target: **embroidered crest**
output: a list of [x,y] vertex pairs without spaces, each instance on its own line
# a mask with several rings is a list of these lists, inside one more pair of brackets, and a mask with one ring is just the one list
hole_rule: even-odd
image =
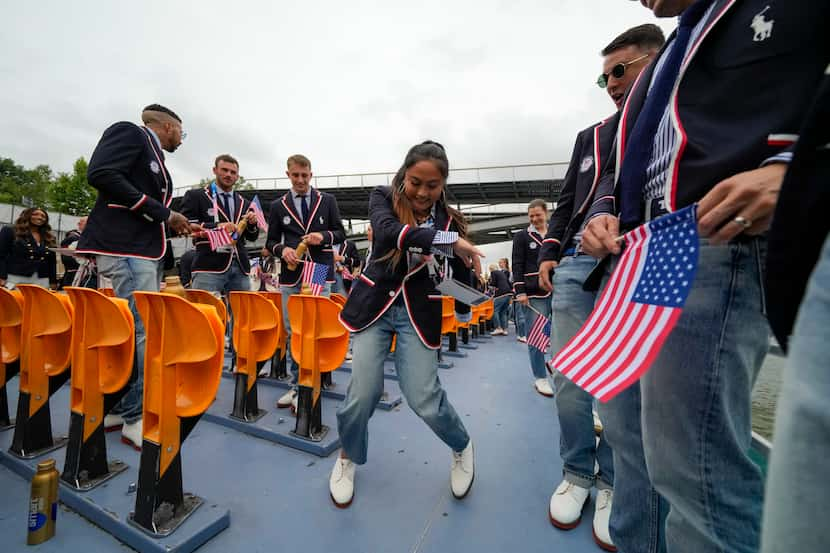
[[531,250],[532,249],[533,250],[537,248],[537,243],[535,242],[531,242],[529,246]]
[[322,226],[324,223],[324,218],[321,216],[319,219],[319,222]]
[[766,20],[764,13],[771,7],[768,4],[764,9],[754,16],[750,25],[751,28],[754,32],[753,41],[757,42],[761,42],[771,37],[774,21],[775,20]]
[[158,163],[154,160],[152,160],[149,165],[150,170],[154,173],[158,174],[160,170],[160,167]]
[[288,216],[284,216],[283,220],[283,224],[285,225],[289,225],[291,221],[290,217]]
[[587,171],[592,167],[594,162],[593,157],[594,156],[589,155],[584,158],[583,159],[580,166],[580,173],[583,173]]
[[215,216],[217,213],[216,209],[212,208],[210,208],[207,210],[207,214],[210,216]]

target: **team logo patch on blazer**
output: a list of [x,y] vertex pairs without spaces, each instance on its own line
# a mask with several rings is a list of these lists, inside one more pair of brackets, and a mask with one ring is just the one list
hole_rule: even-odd
[[152,160],[149,165],[150,170],[154,173],[158,174],[160,170],[160,167],[158,163],[154,160]]
[[323,225],[324,223],[324,218],[321,216],[319,219],[320,224]]
[[289,225],[291,221],[290,217],[288,216],[284,216],[283,221],[282,221],[284,225]]
[[750,26],[754,33],[753,40],[755,42],[761,42],[771,37],[773,26],[775,22],[774,20],[766,20],[765,14],[770,8],[769,4],[766,7],[753,17]]
[[535,242],[531,242],[529,245],[530,249],[536,249],[537,247],[537,243]]
[[583,173],[589,170],[592,166],[594,162],[593,156],[589,155],[584,158],[583,159],[580,166],[580,172]]

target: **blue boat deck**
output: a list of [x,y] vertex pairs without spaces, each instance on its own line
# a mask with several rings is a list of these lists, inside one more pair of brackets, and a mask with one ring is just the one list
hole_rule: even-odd
[[[454,368],[438,371],[448,396],[465,423],[476,447],[476,478],[471,492],[463,501],[454,500],[449,489],[450,451],[404,403],[389,411],[377,409],[370,423],[369,462],[357,469],[355,499],[350,509],[336,509],[328,494],[328,478],[336,454],[323,458],[248,435],[202,419],[182,446],[184,489],[230,511],[230,526],[198,549],[200,553],[296,551],[321,552],[441,552],[474,553],[505,551],[542,552],[556,551],[599,552],[591,536],[592,501],[587,507],[581,525],[568,533],[555,529],[547,519],[549,495],[561,479],[562,462],[558,454],[559,433],[554,401],[534,392],[525,345],[517,342],[512,334],[482,342],[464,358],[453,358]],[[0,465],[0,535],[4,536],[4,551],[81,551],[88,553],[130,550],[110,535],[64,507],[59,512],[56,537],[34,549],[25,545],[29,484],[25,479]],[[124,460],[130,468],[105,484],[127,496],[130,483],[137,482],[139,454],[121,443],[117,432],[107,437],[108,458]],[[68,385],[51,398],[54,434],[66,434],[68,427]],[[277,411],[270,399],[283,390],[260,386],[260,408]],[[330,424],[337,401],[325,400],[323,421]],[[17,378],[8,385],[11,413],[17,404]],[[0,432],[0,446],[5,451],[11,441],[12,431]],[[293,428],[294,419],[286,409],[276,415]],[[62,469],[63,450],[53,455]],[[232,393],[232,387],[222,386],[220,394]],[[348,373],[340,372],[338,381],[346,382]],[[127,512],[113,514],[123,519]]]

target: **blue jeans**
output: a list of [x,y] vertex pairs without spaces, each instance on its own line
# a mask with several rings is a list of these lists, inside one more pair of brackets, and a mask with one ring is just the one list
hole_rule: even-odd
[[129,390],[121,400],[112,410],[111,414],[120,414],[127,423],[131,424],[141,419],[143,414],[143,389],[144,367],[145,333],[143,322],[136,309],[133,292],[138,291],[158,292],[162,274],[162,264],[158,261],[148,260],[129,257],[121,257],[97,255],[96,262],[99,275],[111,279],[115,296],[127,299],[135,321],[135,338],[136,344],[133,371]]
[[[532,372],[535,379],[542,379],[547,378],[547,374],[545,354],[536,348],[528,346],[528,351]],[[543,315],[550,318],[551,314],[551,296],[539,298],[530,298],[530,306]],[[538,315],[528,306],[521,306],[524,313],[524,320],[526,321],[527,333],[531,329]]]
[[827,239],[799,310],[792,337],[782,390],[778,402],[774,444],[769,468],[763,524],[762,553],[778,553],[826,551],[830,540],[830,529],[827,525],[825,506],[829,489],[826,478],[821,471],[830,456],[830,442],[827,438],[830,427],[830,373],[827,366],[828,353],[827,327],[830,321],[830,240]]
[[[301,282],[294,286],[280,285],[282,313],[284,327],[287,333],[286,348],[286,363],[287,371],[292,375],[292,384],[296,386],[298,375],[298,371],[293,361],[290,345],[291,333],[288,311],[288,298],[292,295],[301,293],[302,289]],[[330,296],[331,288],[331,283],[327,283],[322,292],[321,295],[326,297]]]
[[349,296],[348,295],[343,282],[343,279],[340,273],[335,272],[335,282],[331,286],[331,293],[337,293],[345,297]]
[[219,292],[226,296],[231,291],[250,291],[250,280],[248,275],[244,273],[240,267],[238,262],[234,259],[227,270],[221,273],[203,272],[194,273],[191,288],[215,292]]
[[468,445],[470,439],[460,418],[448,400],[437,375],[437,352],[424,346],[414,330],[403,302],[400,298],[370,327],[353,335],[353,369],[346,397],[337,412],[338,430],[342,445],[347,457],[357,464],[366,463],[368,444],[368,423],[382,394],[384,377],[383,364],[391,345],[393,335],[397,335],[395,362],[402,394],[411,408],[453,451],[460,452]]
[[494,323],[497,328],[500,328],[506,331],[508,327],[509,320],[508,315],[510,304],[511,295],[504,295],[494,299]]
[[763,305],[762,272],[766,248],[765,239],[759,238],[715,246],[701,240],[696,278],[680,319],[648,372],[632,387],[599,408],[614,455],[615,499],[611,519],[611,537],[622,552],[654,551],[661,546],[659,516],[663,509],[652,488],[671,505],[665,521],[665,546],[669,552],[749,552],[758,550],[763,489],[761,472],[748,455],[751,441],[751,390],[768,348],[768,329]]
[[[595,483],[598,489],[611,489],[614,483],[612,451],[604,436],[596,443],[592,412],[594,401],[593,397],[558,372],[554,372],[555,399],[560,429],[560,455],[564,464],[564,479],[583,488],[591,488]],[[562,257],[553,277],[552,320],[551,351],[558,352],[575,335],[592,311],[596,294],[582,290],[582,284],[596,263],[589,255]],[[595,475],[595,462],[600,468]]]
[[512,304],[514,318],[517,337],[520,336],[526,336],[527,332],[527,326],[525,318],[523,306],[514,300]]

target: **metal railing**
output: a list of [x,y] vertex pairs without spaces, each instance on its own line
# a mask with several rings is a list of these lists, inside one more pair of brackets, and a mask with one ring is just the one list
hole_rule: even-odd
[[[448,179],[448,183],[481,183],[509,181],[514,182],[562,178],[567,168],[568,162],[547,162],[527,164],[476,167],[452,169]],[[373,188],[377,186],[390,184],[396,171],[355,173],[312,176],[312,185],[319,189],[347,187]],[[254,190],[263,190],[286,189],[290,187],[289,177],[262,177],[248,179],[244,182]],[[187,190],[193,188],[193,185],[174,188],[174,196],[180,196]]]

